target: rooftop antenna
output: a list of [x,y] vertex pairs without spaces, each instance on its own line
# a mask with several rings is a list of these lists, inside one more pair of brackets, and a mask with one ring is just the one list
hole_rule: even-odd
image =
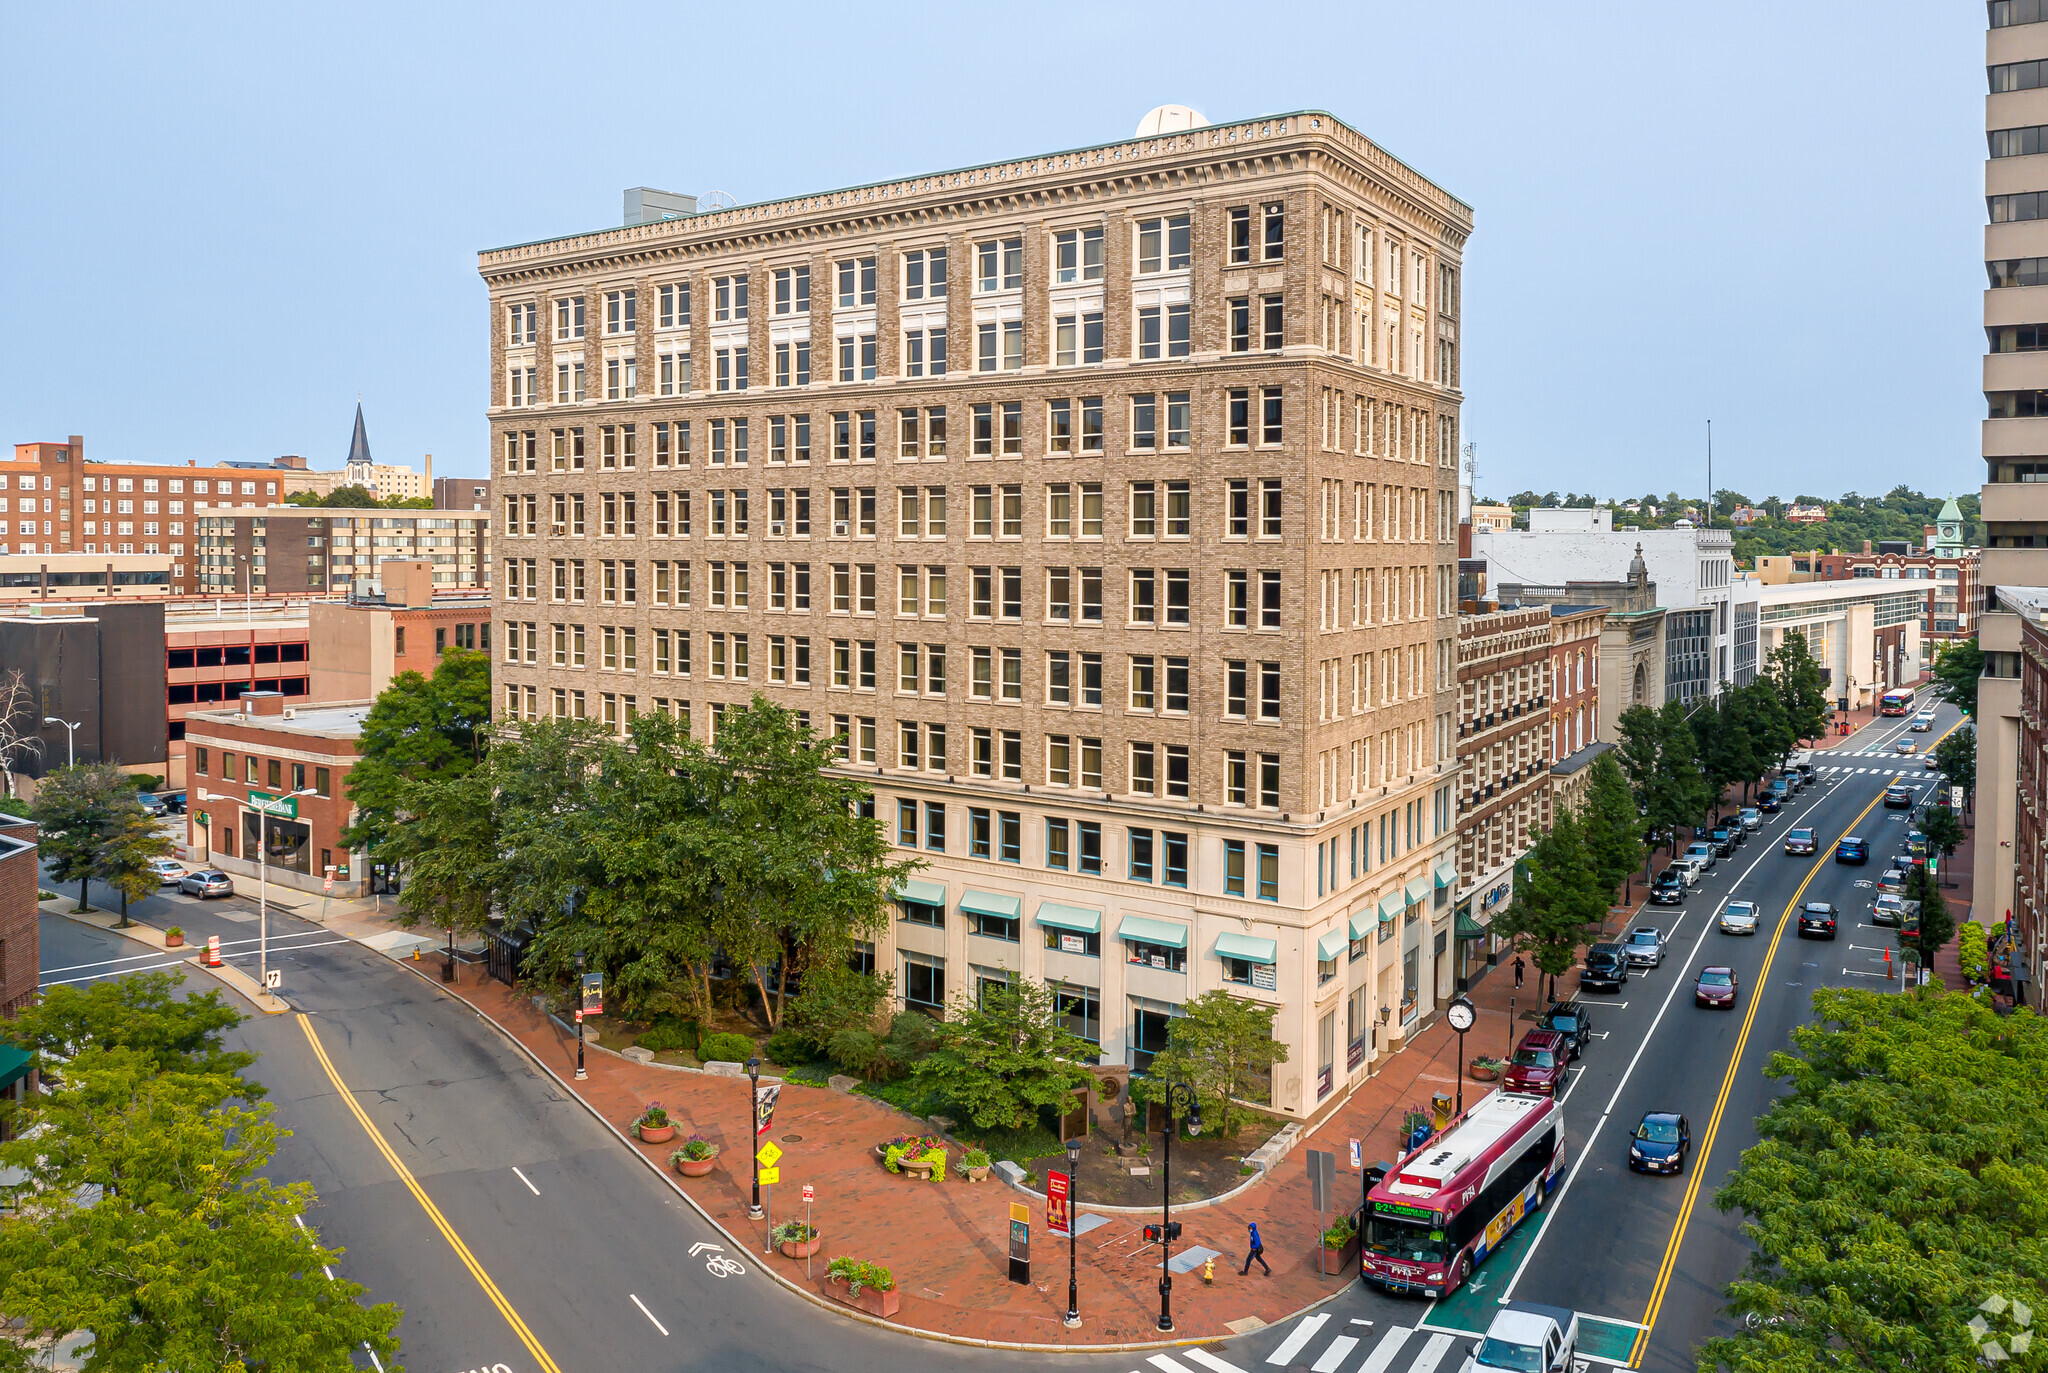
[[1713,528],[1715,497],[1712,474],[1711,418],[1706,420],[1707,448],[1707,473],[1709,490],[1706,512],[1706,528]]

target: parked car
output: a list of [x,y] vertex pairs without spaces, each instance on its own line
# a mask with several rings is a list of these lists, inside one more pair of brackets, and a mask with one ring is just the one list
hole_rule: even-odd
[[1655,926],[1640,926],[1631,930],[1622,943],[1631,963],[1637,966],[1660,967],[1665,954],[1665,936]]
[[1915,794],[1910,787],[1900,782],[1896,782],[1887,786],[1883,798],[1883,806],[1888,809],[1911,809],[1916,803]]
[[1858,836],[1846,836],[1837,843],[1834,857],[1837,864],[1867,864],[1869,857],[1869,845],[1867,840]]
[[1939,758],[1935,753],[1928,753],[1923,760],[1923,770],[1930,771],[1938,771],[1942,765]]
[[1901,738],[1895,743],[1895,753],[1902,755],[1911,755],[1917,751],[1917,745],[1914,740]]
[[1631,1141],[1629,1159],[1630,1170],[1671,1173],[1682,1172],[1690,1145],[1689,1123],[1683,1115],[1665,1112],[1652,1112],[1644,1116]]
[[1686,898],[1688,887],[1684,871],[1675,866],[1669,866],[1658,875],[1651,887],[1649,900],[1652,904],[1665,905],[1681,904]]
[[1514,1052],[1503,1079],[1504,1089],[1510,1092],[1554,1095],[1564,1087],[1568,1077],[1570,1051],[1564,1036],[1558,1032],[1538,1029],[1527,1032]]
[[1911,726],[1911,732],[1929,732],[1932,728],[1935,721],[1935,714],[1931,711],[1925,711],[1915,716]]
[[1795,772],[1802,782],[1810,782],[1815,779],[1817,770],[1812,750],[1801,750],[1790,755],[1786,761],[1785,768],[1786,772]]
[[1767,788],[1758,797],[1757,809],[1762,813],[1773,814],[1781,812],[1784,805],[1784,795],[1779,791]]
[[1760,829],[1762,822],[1762,813],[1758,808],[1748,807],[1741,810],[1739,818],[1742,828],[1746,831],[1755,831]]
[[1921,903],[1890,894],[1881,894],[1873,904],[1871,916],[1873,924],[1917,932]]
[[1555,1031],[1564,1036],[1572,1056],[1576,1058],[1582,1055],[1590,1040],[1590,1023],[1583,1004],[1576,1000],[1560,1000],[1552,1003],[1540,1022],[1540,1028]]
[[157,877],[159,885],[173,885],[178,883],[186,876],[187,870],[175,860],[165,857],[158,857],[150,860],[147,866]]
[[167,813],[167,808],[163,800],[155,794],[145,791],[137,793],[137,801],[144,811],[155,817],[160,817]]
[[1680,872],[1688,888],[1696,886],[1704,873],[1704,867],[1699,857],[1682,855],[1670,865]]
[[166,809],[173,814],[182,815],[187,812],[187,792],[182,790],[162,794],[161,799]]
[[1697,870],[1702,872],[1713,869],[1717,862],[1717,856],[1711,843],[1702,841],[1690,844],[1684,852],[1683,859],[1694,864]]
[[1789,855],[1811,855],[1817,852],[1817,842],[1814,831],[1806,827],[1796,827],[1787,832],[1783,851]]
[[1758,916],[1755,903],[1747,900],[1730,900],[1723,908],[1719,918],[1719,929],[1724,933],[1753,935],[1757,932]]
[[1745,837],[1745,833],[1739,825],[1724,825],[1713,828],[1709,833],[1709,842],[1713,844],[1717,857],[1730,857]]
[[231,895],[233,891],[232,881],[226,873],[216,869],[203,869],[187,873],[179,880],[178,889],[181,893],[206,897]]
[[1830,903],[1817,901],[1805,903],[1801,908],[1797,933],[1799,938],[1822,937],[1832,940],[1837,936],[1837,917],[1835,909]]
[[1702,968],[1696,980],[1695,991],[1695,1006],[1732,1009],[1736,1003],[1738,987],[1736,974],[1732,966],[1712,965]]
[[1602,942],[1591,945],[1578,983],[1583,990],[1618,991],[1627,984],[1629,963],[1622,945],[1612,942]]
[[1878,881],[1877,889],[1880,893],[1903,896],[1906,876],[1904,871],[1896,866],[1887,868]]

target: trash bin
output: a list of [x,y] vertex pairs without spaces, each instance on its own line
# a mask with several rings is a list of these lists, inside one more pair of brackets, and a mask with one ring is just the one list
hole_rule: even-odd
[[1454,1107],[1454,1099],[1449,1093],[1437,1092],[1432,1095],[1431,1104],[1436,1129],[1440,1130],[1446,1128],[1450,1122]]

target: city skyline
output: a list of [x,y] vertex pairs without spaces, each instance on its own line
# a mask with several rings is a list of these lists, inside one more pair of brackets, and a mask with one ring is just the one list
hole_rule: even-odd
[[[1978,386],[1960,375],[1978,326],[1958,308],[1983,205],[1960,176],[1976,166],[1974,27],[1896,4],[1876,7],[1819,73],[1803,61],[1820,47],[1816,22],[1750,5],[1703,19],[1634,15],[1626,34],[1596,15],[1570,26],[1506,21],[1466,35],[1454,73],[1432,61],[1354,68],[1329,44],[1270,76],[1240,72],[1235,47],[1199,21],[1156,35],[1135,11],[1103,11],[1092,42],[1155,52],[1157,77],[1095,83],[1086,64],[1046,62],[1042,101],[1004,102],[1014,114],[934,119],[935,108],[972,98],[970,68],[948,63],[932,83],[877,90],[862,77],[894,52],[881,28],[931,32],[933,54],[971,50],[950,10],[911,6],[871,35],[797,25],[784,40],[787,64],[827,71],[807,96],[751,112],[745,141],[716,135],[751,79],[714,63],[660,102],[675,118],[613,121],[600,139],[565,115],[532,116],[505,79],[523,61],[518,14],[477,39],[464,17],[387,16],[406,44],[386,46],[379,11],[327,24],[174,28],[140,11],[112,43],[57,16],[29,16],[20,35],[31,68],[75,73],[61,120],[17,87],[5,176],[15,204],[148,206],[158,252],[125,251],[126,214],[18,216],[0,231],[15,257],[50,266],[21,283],[24,316],[48,321],[48,347],[22,350],[0,387],[12,441],[87,433],[107,460],[261,459],[292,451],[337,466],[359,390],[388,461],[435,457],[451,475],[486,471],[485,306],[468,266],[476,250],[617,224],[621,190],[638,185],[751,201],[1116,140],[1153,104],[1190,103],[1218,122],[1311,107],[1327,109],[1474,206],[1466,422],[1486,490],[1569,485],[1622,490],[1648,457],[1660,488],[1705,486],[1704,418],[1716,418],[1715,485],[1761,489],[1792,465],[1809,491],[1968,486],[1942,472],[1974,439]],[[111,397],[68,359],[92,321],[129,312],[187,323],[185,341]],[[745,28],[646,15],[639,50],[745,50]],[[1369,25],[1381,51],[1427,52],[1436,40],[1422,15],[1389,12]],[[555,71],[605,71],[608,37],[558,34]],[[1938,81],[1879,90],[1859,77],[1910,54],[1931,54]],[[1936,288],[1879,304],[1870,283],[1931,262]],[[144,114],[164,138],[209,153],[166,163],[126,135]],[[1861,387],[1920,399],[1903,409],[1813,404]],[[1874,193],[1845,215],[1836,178],[1809,175],[1819,157]],[[227,408],[204,382],[227,357],[244,385]],[[1853,223],[1833,236],[1764,233],[1756,205],[1780,225]],[[1060,39],[1006,35],[1025,55],[1057,56]],[[1877,191],[1904,169],[1919,190],[1894,204]],[[1787,145],[1784,128],[1818,128],[1864,130]],[[155,73],[197,72],[195,102]],[[1603,401],[1569,401],[1590,379]]]

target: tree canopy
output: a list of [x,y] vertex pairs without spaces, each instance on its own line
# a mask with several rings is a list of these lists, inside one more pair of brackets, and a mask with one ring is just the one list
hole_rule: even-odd
[[1976,638],[1951,642],[1938,651],[1932,669],[1933,693],[1937,698],[1955,704],[1968,716],[1975,716],[1979,680],[1983,667],[1983,654]]
[[1490,928],[1495,935],[1508,937],[1515,948],[1527,951],[1540,972],[1553,979],[1569,970],[1588,929],[1606,917],[1613,889],[1603,882],[1586,844],[1584,827],[1575,812],[1560,807],[1550,828],[1538,836],[1517,871],[1514,900],[1494,916]]
[[1787,631],[1782,642],[1769,655],[1767,674],[1776,688],[1776,694],[1785,711],[1792,734],[1798,740],[1815,739],[1824,735],[1832,709],[1818,664],[1812,656],[1808,642],[1802,632]]
[[1251,1114],[1234,1104],[1237,1100],[1269,1100],[1272,1066],[1288,1059],[1288,1047],[1272,1038],[1276,1008],[1231,996],[1227,990],[1217,989],[1195,996],[1182,1005],[1183,1014],[1170,1019],[1168,1046],[1155,1055],[1149,1071],[1155,1080],[1188,1084],[1202,1102],[1206,1126],[1226,1138]]
[[413,671],[398,673],[378,697],[365,719],[358,742],[359,759],[348,774],[347,791],[357,810],[342,838],[347,845],[375,850],[390,836],[399,814],[401,788],[407,781],[463,775],[481,759],[491,716],[490,667],[487,655],[467,650],[448,649],[429,677]]
[[89,882],[95,879],[116,887],[126,898],[146,895],[155,889],[155,879],[140,880],[150,858],[170,853],[172,843],[160,835],[137,799],[137,782],[112,763],[89,763],[50,772],[39,785],[30,815],[38,823],[41,858],[49,863],[52,881],[79,883],[79,910],[89,910]]
[[1084,1064],[1094,1061],[1097,1049],[1063,1027],[1053,992],[1042,984],[1019,979],[1004,986],[983,986],[978,998],[956,997],[945,1022],[937,1027],[938,1045],[912,1067],[916,1077],[935,1086],[979,1128],[1013,1130],[1035,1123],[1041,1110],[1063,1110],[1073,1092],[1091,1080]]

